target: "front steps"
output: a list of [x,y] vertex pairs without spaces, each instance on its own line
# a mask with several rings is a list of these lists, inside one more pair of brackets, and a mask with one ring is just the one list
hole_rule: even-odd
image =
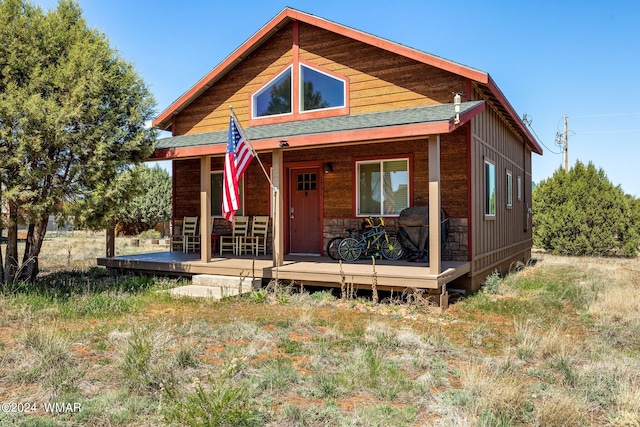
[[192,284],[168,290],[169,293],[178,296],[201,297],[219,299],[235,296],[242,294],[249,293],[256,289],[260,289],[262,279],[247,277],[201,274],[192,276]]

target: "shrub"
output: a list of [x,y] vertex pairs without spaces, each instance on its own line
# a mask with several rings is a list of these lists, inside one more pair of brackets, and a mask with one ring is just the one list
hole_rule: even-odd
[[141,239],[160,239],[162,234],[158,231],[154,229],[149,229],[140,233],[138,236]]
[[161,357],[165,355],[169,336],[160,330],[154,332],[144,328],[135,328],[124,343],[116,343],[122,358],[120,369],[124,375],[129,388],[134,391],[156,391],[175,382],[172,370],[167,361]]
[[124,173],[132,175],[138,186],[139,190],[136,196],[120,206],[117,212],[118,223],[117,231],[127,234],[137,234],[143,231],[154,227],[158,222],[171,220],[171,197],[172,187],[170,174],[158,166],[151,168],[145,165],[138,165]]
[[219,378],[209,377],[210,388],[205,388],[202,384],[198,384],[195,391],[190,393],[183,393],[173,387],[168,387],[165,393],[166,403],[164,410],[165,421],[190,426],[257,426],[263,423],[262,414],[252,407],[249,397],[248,387],[244,384],[236,385],[232,384],[230,371],[222,374]]
[[542,181],[533,191],[533,232],[534,244],[559,255],[621,256],[632,257],[637,255],[640,244],[636,201],[625,195],[620,187],[615,187],[608,179],[602,169],[597,169],[591,162],[586,166],[579,161],[568,173],[559,168],[551,178]]

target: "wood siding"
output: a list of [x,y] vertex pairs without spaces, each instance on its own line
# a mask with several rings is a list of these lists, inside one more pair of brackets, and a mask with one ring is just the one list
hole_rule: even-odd
[[175,123],[174,135],[180,135],[214,131],[227,129],[229,124],[229,106],[233,105],[236,114],[242,123],[246,123],[250,118],[249,101],[251,95],[287,66],[293,60],[292,45],[292,25],[290,22],[272,36],[270,40],[258,48],[219,80],[203,94],[177,115]]
[[187,216],[200,216],[200,159],[189,159],[187,160],[174,160],[172,173],[173,177],[173,218],[178,219]]
[[[472,275],[488,274],[505,262],[519,260],[526,262],[530,256],[531,242],[531,224],[527,209],[531,206],[531,151],[516,136],[492,107],[488,106],[485,112],[472,120],[471,156],[472,160]],[[485,159],[494,164],[496,173],[496,214],[493,218],[485,216]],[[507,207],[507,171],[511,172],[513,180],[513,203],[511,207]],[[522,199],[518,201],[518,176],[522,182]]]
[[[303,23],[299,23],[299,61],[341,76],[349,82],[349,114],[358,114],[417,107],[452,102],[452,92],[465,90],[466,82],[464,78],[377,47],[370,45]],[[173,134],[178,135],[224,130],[228,127],[229,106],[233,105],[239,120],[246,124],[251,119],[250,103],[251,95],[289,65],[296,61],[293,45],[295,25],[289,23],[216,82],[198,98],[176,116]],[[293,114],[290,120],[302,120],[315,117],[308,114]]]
[[[323,175],[324,218],[343,219],[354,218],[355,209],[354,166],[357,160],[406,156],[412,160],[410,165],[412,206],[428,206],[429,194],[428,152],[426,151],[427,139],[367,144],[355,144],[317,149],[285,151],[284,156],[284,164],[319,161],[323,163],[332,162],[334,171]],[[468,190],[466,129],[461,129],[451,134],[441,136],[441,163],[442,185],[441,189],[442,207],[451,217],[468,218],[467,201]],[[200,165],[198,159],[174,160],[174,218],[200,214],[199,188]],[[266,215],[270,212],[269,185],[257,161],[253,161],[249,166],[244,177],[244,193],[245,215]],[[223,170],[223,157],[214,157],[212,161],[212,170]],[[260,154],[261,160],[267,169],[271,163],[271,154]]]
[[465,79],[447,72],[379,48],[306,24],[300,23],[300,60],[311,65],[318,66],[350,79],[350,114],[358,114],[431,105],[442,103],[452,102],[452,92],[465,90]]

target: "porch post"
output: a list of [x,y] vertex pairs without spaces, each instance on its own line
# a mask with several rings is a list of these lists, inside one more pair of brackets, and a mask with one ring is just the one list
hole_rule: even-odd
[[428,164],[429,170],[429,264],[430,274],[436,275],[441,273],[441,231],[440,216],[441,206],[440,183],[440,135],[429,135],[429,141]]
[[106,257],[109,258],[113,258],[115,255],[115,229],[112,227],[106,229]]
[[283,265],[284,243],[284,180],[283,153],[282,149],[277,148],[272,151],[272,180],[273,186],[279,190],[274,195],[272,189],[272,210],[273,232],[273,264],[275,268]]
[[201,207],[200,218],[200,245],[201,261],[207,263],[211,261],[211,176],[211,156],[204,156],[200,158],[200,202]]

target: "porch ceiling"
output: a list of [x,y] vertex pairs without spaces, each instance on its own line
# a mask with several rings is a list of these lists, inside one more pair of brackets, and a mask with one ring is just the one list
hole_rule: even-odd
[[[461,124],[453,125],[455,114],[453,104],[440,104],[431,106],[364,114],[333,117],[250,127],[245,129],[248,138],[256,145],[261,141],[265,141],[308,136],[319,136],[340,133],[364,132],[386,128],[421,125],[443,125],[440,133],[446,133],[451,132],[482,111],[480,107],[485,101],[471,101],[461,103]],[[156,142],[154,157],[181,157],[177,156],[158,155],[159,153],[182,149],[220,145],[225,147],[227,142],[227,130],[177,136],[161,139]]]

